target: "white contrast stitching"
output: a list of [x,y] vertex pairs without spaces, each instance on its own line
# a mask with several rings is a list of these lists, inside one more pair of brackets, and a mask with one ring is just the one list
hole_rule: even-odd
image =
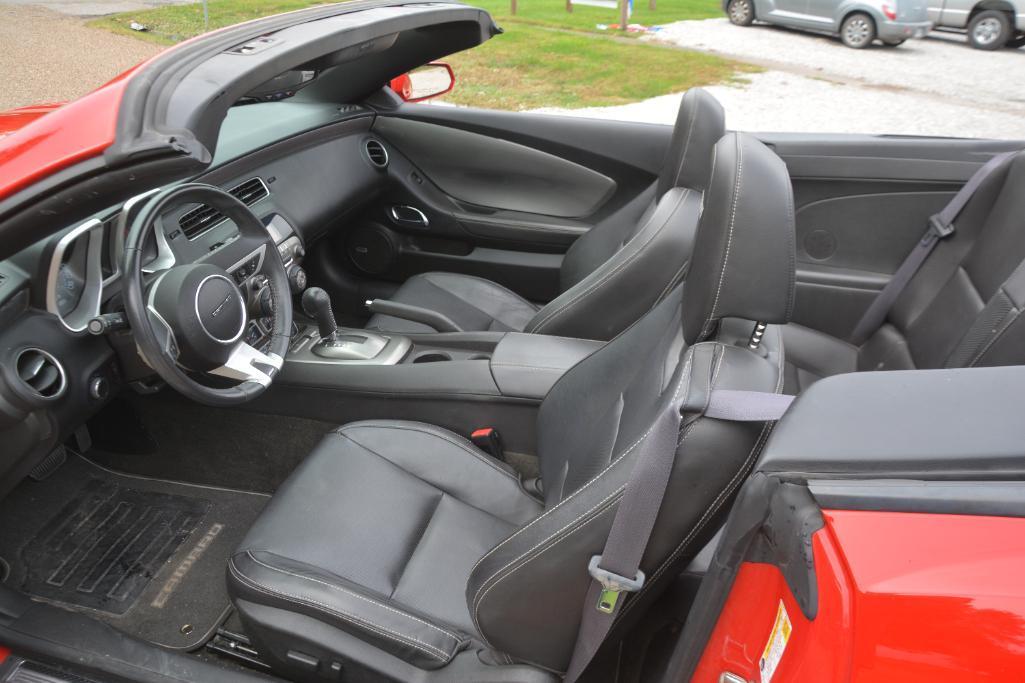
[[512,473],[492,463],[481,453],[476,452],[474,448],[454,439],[448,434],[439,430],[431,429],[429,424],[412,421],[404,421],[400,424],[392,423],[379,423],[371,421],[364,421],[349,424],[335,431],[341,435],[347,430],[351,428],[388,429],[398,429],[428,434],[447,442],[465,451],[484,464],[501,473],[518,483],[518,477]]
[[412,615],[390,607],[382,603],[340,586],[308,576],[298,574],[281,568],[275,567],[259,560],[250,549],[245,553],[256,563],[270,570],[282,573],[300,579],[311,581],[346,594],[379,607],[385,610],[412,620],[446,635],[454,639],[457,643],[461,641],[460,637],[453,633]]
[[702,326],[701,335],[704,336],[710,323],[714,320],[717,307],[725,277],[726,270],[731,249],[734,231],[736,214],[742,178],[742,149],[739,136],[735,135],[737,154],[737,168],[735,176],[735,183],[733,189],[733,197],[727,242],[723,258],[722,267],[716,292],[710,314]]
[[573,296],[567,301],[543,317],[539,322],[532,326],[532,330],[535,334],[551,322],[569,307],[587,296],[593,291],[608,283],[612,278],[638,258],[646,247],[664,230],[684,200],[692,190],[686,187],[679,197],[676,204],[659,227],[655,231],[652,235],[621,263],[608,272],[604,274],[595,282],[589,285],[582,291]]
[[[475,563],[470,573],[472,574],[482,562],[499,549],[538,522],[543,519],[569,501],[573,499],[592,484],[597,481],[617,464],[646,438],[655,427],[654,420],[648,430],[634,442],[619,456],[591,479],[557,504],[534,519],[491,549]],[[675,402],[681,387],[688,376],[693,354],[692,350],[688,350],[683,370],[675,388],[672,401]]]
[[233,576],[252,589],[270,596],[287,599],[298,604],[321,608],[326,612],[406,646],[410,646],[444,662],[451,660],[451,655],[436,647],[414,637],[392,631],[384,627],[356,616],[341,611],[306,596],[295,595],[266,587],[243,573],[231,558],[229,562],[229,570]]

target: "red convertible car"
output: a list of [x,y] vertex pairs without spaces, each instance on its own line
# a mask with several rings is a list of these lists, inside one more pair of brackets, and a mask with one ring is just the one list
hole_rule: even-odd
[[452,87],[454,75],[438,58],[502,37],[489,13],[460,3],[357,0],[252,21],[182,42],[78,101],[0,114],[0,681],[413,681],[417,682],[688,681],[719,683],[1025,680],[1025,194],[1022,142],[865,135],[751,134],[726,130],[720,103],[700,88],[684,94],[675,127],[417,104]]

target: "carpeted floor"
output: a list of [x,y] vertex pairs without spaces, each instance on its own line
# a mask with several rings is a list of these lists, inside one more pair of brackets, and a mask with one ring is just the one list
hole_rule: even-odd
[[41,483],[26,479],[0,503],[0,555],[11,567],[4,583],[42,600],[87,613],[133,635],[167,647],[189,650],[203,645],[230,610],[224,577],[226,561],[267,501],[265,494],[177,483],[114,473],[78,456],[71,456],[66,464]]
[[272,493],[308,454],[326,433],[337,425],[300,418],[266,415],[239,410],[207,407],[183,398],[170,391],[148,396],[125,395],[115,400],[88,423],[94,447],[87,455],[99,464],[123,472],[178,481]]

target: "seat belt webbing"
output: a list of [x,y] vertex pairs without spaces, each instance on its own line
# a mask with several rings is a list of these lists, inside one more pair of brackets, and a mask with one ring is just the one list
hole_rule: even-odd
[[1007,152],[995,155],[976,171],[941,211],[930,218],[927,231],[907,256],[898,269],[870,305],[856,325],[851,340],[856,345],[862,344],[882,325],[897,299],[939,241],[955,231],[953,222],[980,186],[1000,165],[1003,161],[1017,152]]
[[[642,444],[601,555],[592,557],[588,569],[593,579],[584,602],[581,622],[565,682],[572,683],[579,678],[605,639],[621,607],[620,593],[640,591],[645,579],[640,564],[664,498],[676,455],[681,421],[680,404],[674,401],[659,415],[648,436]],[[706,417],[734,421],[766,421],[779,420],[795,397],[778,394],[749,391],[714,390],[710,393],[708,405],[702,414]]]

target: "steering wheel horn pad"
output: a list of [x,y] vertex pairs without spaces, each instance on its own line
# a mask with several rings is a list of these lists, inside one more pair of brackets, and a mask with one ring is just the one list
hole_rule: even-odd
[[[259,218],[243,203],[220,188],[200,183],[186,183],[156,193],[140,211],[126,235],[122,267],[125,308],[140,354],[162,379],[185,396],[205,404],[217,406],[233,405],[253,399],[267,388],[282,365],[290,340],[292,304],[285,266],[279,258],[265,258],[262,273],[266,275],[272,299],[273,323],[268,347],[263,350],[250,346],[244,339],[248,321],[245,299],[234,279],[217,263],[219,252],[222,260],[237,260],[239,248],[248,252],[267,244],[269,254],[278,254],[275,242]],[[207,204],[235,223],[240,235],[197,263],[174,266],[158,274],[153,282],[145,282],[142,265],[144,242],[158,230],[160,218],[177,208],[193,204]],[[225,388],[209,386],[192,377],[186,370],[238,380],[240,385]]]
[[147,295],[148,306],[167,325],[177,344],[179,363],[193,370],[207,372],[224,365],[245,331],[248,320],[245,302],[241,292],[226,271],[210,264],[190,264],[170,269],[152,284]]

